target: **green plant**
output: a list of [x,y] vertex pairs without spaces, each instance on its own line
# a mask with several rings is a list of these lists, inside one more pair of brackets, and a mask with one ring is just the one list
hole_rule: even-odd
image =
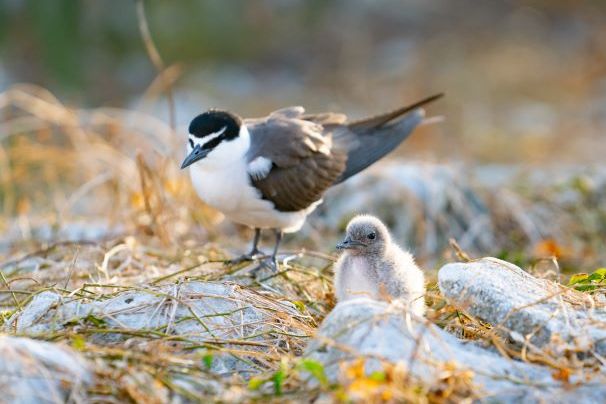
[[590,274],[584,273],[574,274],[570,279],[568,285],[580,291],[594,291],[599,288],[606,287],[606,268],[600,268]]

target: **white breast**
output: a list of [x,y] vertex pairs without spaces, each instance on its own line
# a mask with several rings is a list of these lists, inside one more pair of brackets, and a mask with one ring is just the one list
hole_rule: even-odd
[[245,168],[236,163],[220,169],[206,166],[203,161],[191,165],[190,174],[192,183],[198,195],[204,202],[221,211],[227,214],[243,209],[250,210],[262,209],[267,202],[260,199],[255,188],[251,186]]
[[361,257],[349,257],[339,268],[337,287],[337,297],[339,301],[349,300],[357,298],[367,298],[378,299],[378,287],[376,281],[371,279],[368,275],[369,271],[368,263],[366,259]]

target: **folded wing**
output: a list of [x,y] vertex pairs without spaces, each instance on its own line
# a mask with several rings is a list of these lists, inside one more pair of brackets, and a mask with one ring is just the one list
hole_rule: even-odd
[[[303,210],[322,198],[323,193],[332,185],[345,169],[347,156],[345,151],[333,148],[331,136],[325,133],[322,125],[307,119],[302,119],[303,110],[299,106],[274,112],[267,119],[249,120],[245,122],[251,135],[251,146],[247,155],[248,167],[252,183],[261,193],[264,198],[274,203],[276,209],[287,212]],[[271,164],[271,168],[267,171],[267,164]]]
[[436,95],[409,106],[384,114],[348,123],[346,115],[335,113],[325,113],[305,116],[303,107],[289,107],[274,112],[266,118],[245,121],[251,136],[251,146],[247,155],[248,169],[253,185],[259,190],[264,198],[274,203],[276,209],[287,212],[303,210],[322,198],[323,194],[330,186],[343,181],[366,168],[393,150],[412,133],[415,127],[423,121],[424,112],[420,107],[440,97]]

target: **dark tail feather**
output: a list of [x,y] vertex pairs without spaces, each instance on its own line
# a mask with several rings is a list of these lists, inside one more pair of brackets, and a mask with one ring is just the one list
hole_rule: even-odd
[[428,97],[411,105],[400,108],[393,111],[372,117],[363,119],[349,123],[348,125],[350,129],[357,132],[379,127],[400,116],[415,109],[419,108],[440,98],[445,94],[440,93]]
[[[346,130],[335,133],[334,142],[347,151],[347,161],[345,170],[335,183],[339,183],[358,173],[386,155],[393,150],[410,135],[413,131],[424,119],[424,113],[419,107],[440,98],[443,94],[437,94],[411,105],[386,114],[358,121],[348,124]],[[391,123],[396,118],[404,114],[408,114],[400,119]]]

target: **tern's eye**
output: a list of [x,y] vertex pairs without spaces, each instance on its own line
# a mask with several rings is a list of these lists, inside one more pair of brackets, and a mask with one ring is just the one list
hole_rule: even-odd
[[194,147],[194,143],[192,139],[190,137],[189,142],[190,145],[193,149]]
[[368,234],[367,237],[368,239],[373,240],[376,238],[376,234],[373,232],[372,232]]

